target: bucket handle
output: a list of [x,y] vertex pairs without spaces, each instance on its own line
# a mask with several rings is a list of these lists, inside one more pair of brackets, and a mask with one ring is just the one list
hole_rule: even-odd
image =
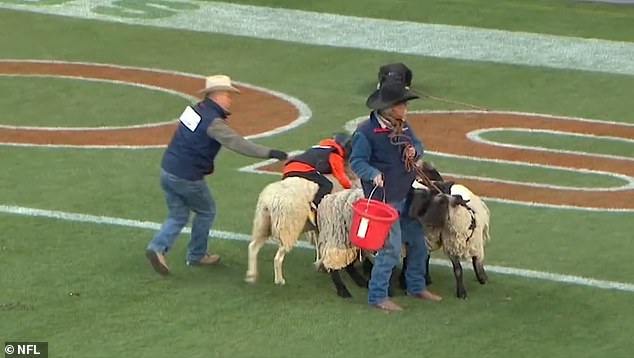
[[[378,187],[378,185],[375,185],[370,194],[368,198],[368,200],[366,206],[366,213],[369,207],[370,201],[374,193]],[[385,188],[383,188],[383,196],[382,200],[385,204]]]

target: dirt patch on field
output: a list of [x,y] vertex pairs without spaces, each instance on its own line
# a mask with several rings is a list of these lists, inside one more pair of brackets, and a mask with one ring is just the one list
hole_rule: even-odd
[[[199,98],[198,91],[204,87],[204,79],[198,76],[145,69],[118,67],[105,65],[45,62],[16,62],[0,62],[0,74],[8,75],[47,76],[96,79],[138,84],[181,93]],[[98,146],[135,146],[164,145],[169,142],[176,125],[175,121],[168,124],[132,128],[75,130],[71,129],[32,129],[0,127],[0,142],[16,144]],[[233,113],[229,119],[230,125],[243,135],[253,135],[276,129],[290,123],[299,117],[299,111],[286,100],[268,93],[238,86],[242,93],[234,98]],[[156,122],[164,122],[177,117],[184,108],[174,108],[173,113],[166,114],[164,118],[152,119]],[[148,106],[152,103],[139,103],[139,106]],[[27,118],[24,126],[30,126]]]

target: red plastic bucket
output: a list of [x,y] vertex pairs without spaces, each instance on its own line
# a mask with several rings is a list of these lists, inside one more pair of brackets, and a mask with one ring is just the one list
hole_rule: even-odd
[[353,214],[349,237],[353,245],[365,250],[377,251],[382,249],[389,233],[390,227],[399,219],[399,214],[394,208],[383,202],[371,199],[359,199],[352,204]]

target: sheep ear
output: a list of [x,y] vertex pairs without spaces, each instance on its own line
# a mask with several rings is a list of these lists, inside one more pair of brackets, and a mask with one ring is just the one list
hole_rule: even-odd
[[454,205],[453,206],[461,205],[465,205],[471,200],[465,200],[461,195],[457,194],[452,196],[456,199],[453,202]]

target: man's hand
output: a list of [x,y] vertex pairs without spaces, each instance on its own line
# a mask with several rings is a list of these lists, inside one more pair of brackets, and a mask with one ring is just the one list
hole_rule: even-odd
[[380,174],[375,177],[374,177],[373,181],[374,185],[379,187],[383,187],[384,181],[383,183],[383,178],[382,174]]
[[277,159],[281,161],[285,160],[288,158],[288,154],[286,152],[274,149],[271,149],[269,153],[269,158],[272,158]]

